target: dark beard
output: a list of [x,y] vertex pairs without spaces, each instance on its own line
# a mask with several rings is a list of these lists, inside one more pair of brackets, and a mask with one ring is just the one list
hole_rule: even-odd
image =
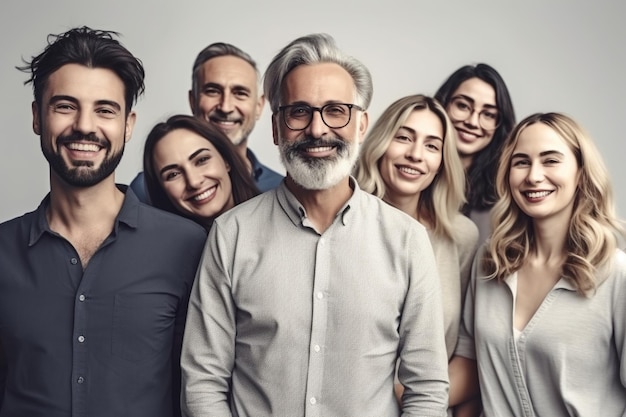
[[73,142],[81,140],[95,143],[107,150],[105,158],[97,170],[93,170],[85,169],[81,167],[93,167],[92,161],[78,161],[73,163],[73,166],[68,166],[59,153],[55,153],[43,146],[43,142],[41,142],[41,149],[51,168],[60,178],[68,184],[75,187],[85,188],[93,186],[99,183],[111,175],[119,164],[123,155],[124,149],[124,144],[118,152],[111,154],[110,145],[108,142],[99,138],[94,134],[84,135],[76,132],[69,136],[60,136],[57,140],[58,149],[68,142]]

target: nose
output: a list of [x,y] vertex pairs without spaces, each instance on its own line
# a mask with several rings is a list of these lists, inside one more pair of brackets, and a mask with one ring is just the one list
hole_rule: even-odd
[[544,178],[544,171],[542,166],[538,163],[532,163],[528,172],[527,181],[532,184],[535,184],[541,182]]
[[83,135],[87,135],[95,132],[95,116],[93,112],[79,110],[76,115],[74,126],[74,130],[83,134]]
[[408,160],[415,161],[421,161],[423,156],[423,147],[418,141],[414,141],[408,148],[407,150],[406,157]]
[[322,121],[321,111],[312,110],[312,116],[311,122],[307,128],[306,131],[307,134],[314,138],[320,138],[329,131],[329,127]]
[[201,187],[203,183],[205,178],[203,174],[200,172],[195,170],[191,170],[186,172],[186,184],[188,189],[193,190],[197,189]]
[[229,113],[233,111],[234,109],[233,101],[233,97],[231,93],[227,91],[225,91],[222,95],[218,106],[220,110],[224,113]]
[[464,122],[468,125],[474,127],[479,127],[479,112],[478,112],[474,110],[473,109],[467,118]]

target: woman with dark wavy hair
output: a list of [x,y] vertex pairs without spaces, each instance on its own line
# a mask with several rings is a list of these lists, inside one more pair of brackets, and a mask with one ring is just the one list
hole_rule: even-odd
[[216,217],[236,205],[253,197],[259,193],[244,164],[231,142],[220,130],[195,117],[183,115],[171,116],[166,122],[156,124],[146,139],[143,160],[146,185],[153,206],[191,219],[202,225],[208,230]]
[[480,242],[484,241],[489,236],[489,211],[496,201],[495,180],[498,159],[503,145],[515,123],[515,115],[511,98],[507,86],[498,72],[488,64],[480,63],[476,65],[467,65],[460,68],[451,75],[436,92],[435,97],[445,108],[457,131],[457,147],[467,174],[466,204],[462,211],[477,224],[480,232]]
[[618,237],[623,235],[622,223],[616,217],[609,175],[593,142],[574,120],[558,112],[530,115],[514,129],[503,150],[496,178],[498,201],[492,210],[494,230],[490,239],[476,259],[465,303],[463,321],[455,354],[477,361],[482,400],[486,416],[587,416],[620,417],[626,415],[626,256],[618,247]]

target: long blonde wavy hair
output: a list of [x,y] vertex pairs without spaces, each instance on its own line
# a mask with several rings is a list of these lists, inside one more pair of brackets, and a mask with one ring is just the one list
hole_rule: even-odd
[[455,231],[453,227],[453,222],[465,202],[465,173],[456,148],[456,131],[449,119],[444,108],[434,98],[423,95],[412,95],[400,99],[389,106],[378,119],[363,143],[359,160],[355,168],[355,176],[360,187],[366,191],[383,199],[387,190],[380,172],[379,165],[382,158],[399,128],[403,126],[411,113],[416,110],[428,110],[437,116],[443,125],[443,137],[442,166],[429,187],[420,193],[418,212],[424,213],[432,220],[434,234],[455,240]]
[[574,199],[573,211],[566,243],[567,256],[562,266],[562,276],[573,284],[580,295],[590,295],[595,289],[597,284],[595,276],[597,269],[606,265],[612,256],[617,246],[617,236],[624,233],[623,227],[615,212],[612,188],[608,172],[597,149],[588,135],[572,118],[559,113],[537,113],[526,118],[515,127],[506,143],[502,153],[496,179],[496,188],[499,199],[492,211],[492,235],[482,260],[482,266],[488,277],[501,280],[521,268],[535,244],[533,220],[518,207],[513,198],[509,184],[510,168],[512,157],[520,135],[525,128],[536,123],[543,123],[560,135],[575,155],[579,169],[579,183]]

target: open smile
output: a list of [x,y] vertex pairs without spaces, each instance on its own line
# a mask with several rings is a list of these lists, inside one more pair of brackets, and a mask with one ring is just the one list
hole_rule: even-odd
[[191,198],[188,199],[193,202],[198,202],[200,203],[205,202],[210,199],[214,196],[217,190],[217,184],[208,189],[201,193],[191,197]]

